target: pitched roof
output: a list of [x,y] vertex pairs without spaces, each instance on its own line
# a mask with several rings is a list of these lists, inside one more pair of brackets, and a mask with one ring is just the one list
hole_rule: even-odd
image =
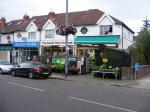
[[135,32],[129,28],[125,23],[119,20],[118,19],[113,17],[114,16],[110,16],[115,22],[117,24],[122,25],[126,28],[133,33]]
[[2,33],[11,33],[17,31],[25,31],[26,28],[30,22],[31,21],[26,22],[23,22],[23,20],[14,20],[12,21],[7,23],[5,27],[3,28]]
[[[97,9],[89,9],[91,10],[81,11],[73,12],[69,12],[68,16],[69,20],[69,24],[72,24],[76,26],[87,25],[96,25],[97,22],[103,15],[105,13]],[[1,29],[2,33],[12,33],[18,31],[25,31],[27,27],[31,21],[34,22],[38,29],[41,30],[47,21],[48,19],[48,15],[43,15],[41,16],[33,16],[33,17],[29,19],[29,21],[24,22],[23,19],[18,20],[14,20],[7,23],[5,27],[6,28]],[[60,14],[56,14],[56,16],[55,20],[52,20],[54,24],[55,24],[60,27],[65,25],[65,13],[58,13]],[[120,23],[124,23],[119,20],[111,16],[111,17],[116,23],[116,24]],[[130,30],[133,32],[131,29]]]

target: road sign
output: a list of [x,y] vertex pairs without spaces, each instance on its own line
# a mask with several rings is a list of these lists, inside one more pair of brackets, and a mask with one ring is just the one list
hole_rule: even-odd
[[141,69],[141,65],[139,63],[135,63],[135,71],[139,72]]

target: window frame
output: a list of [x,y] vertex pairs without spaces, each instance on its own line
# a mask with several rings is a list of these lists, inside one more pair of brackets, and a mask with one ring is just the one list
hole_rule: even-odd
[[[36,32],[28,32],[28,36],[29,40],[33,40],[36,39]],[[33,35],[34,33],[34,37]]]
[[51,29],[49,30],[45,30],[45,38],[54,38],[55,32],[55,30]]
[[[113,25],[101,25],[99,26],[100,30],[98,31],[100,31],[100,35],[112,35],[113,31]],[[110,32],[110,30],[111,30],[111,31]]]

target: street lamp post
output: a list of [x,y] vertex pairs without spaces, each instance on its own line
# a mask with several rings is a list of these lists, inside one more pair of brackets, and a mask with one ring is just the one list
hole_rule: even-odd
[[68,25],[68,0],[66,0],[66,8],[65,23],[65,28],[61,27],[57,27],[56,32],[56,34],[63,36],[65,36],[65,77],[69,76],[68,75],[68,70],[69,72],[68,67],[68,53],[69,49],[68,44],[68,35],[73,34],[71,35],[75,35],[77,32],[77,31],[74,25]]
[[[68,75],[68,35],[66,35],[65,42],[65,77],[69,76]],[[66,0],[66,11],[65,22],[65,26],[67,29],[68,25],[68,0]]]

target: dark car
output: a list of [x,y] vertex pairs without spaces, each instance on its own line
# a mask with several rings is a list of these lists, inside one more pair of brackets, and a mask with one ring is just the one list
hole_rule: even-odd
[[41,78],[39,77],[48,78],[51,74],[51,69],[48,67],[38,62],[32,61],[27,61],[29,62],[24,62],[20,64],[15,66],[12,70],[12,75],[15,76],[26,76],[30,78],[30,79],[35,78]]

